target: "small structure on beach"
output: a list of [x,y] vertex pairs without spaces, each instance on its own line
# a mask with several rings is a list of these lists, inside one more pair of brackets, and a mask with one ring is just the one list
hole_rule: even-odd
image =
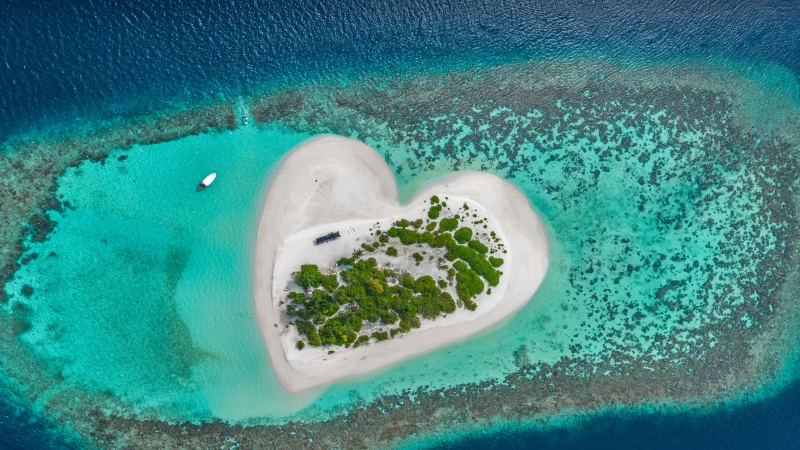
[[314,242],[314,245],[318,245],[332,241],[340,237],[341,237],[340,234],[337,230],[336,232],[332,232],[326,235],[316,238]]

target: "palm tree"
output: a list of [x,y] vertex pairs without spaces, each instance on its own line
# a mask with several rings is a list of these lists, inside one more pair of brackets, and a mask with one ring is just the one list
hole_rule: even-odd
[[359,249],[357,249],[353,251],[352,256],[353,259],[356,260],[360,259],[363,255],[364,254],[363,250]]

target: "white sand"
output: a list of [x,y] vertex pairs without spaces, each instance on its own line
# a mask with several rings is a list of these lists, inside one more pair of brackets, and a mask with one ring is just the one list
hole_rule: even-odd
[[[458,341],[499,322],[522,307],[531,297],[543,280],[548,264],[548,248],[543,226],[524,195],[511,184],[493,175],[477,172],[460,172],[427,186],[406,207],[399,204],[396,184],[391,170],[379,154],[356,140],[327,136],[308,141],[290,153],[272,181],[259,227],[255,266],[255,307],[275,372],[288,390],[297,391],[329,384],[336,380],[367,373],[420,353]],[[460,307],[456,312],[432,321],[423,321],[422,327],[398,338],[353,349],[335,347],[332,355],[327,354],[328,348],[321,349],[308,346],[302,351],[296,350],[297,333],[293,326],[286,326],[285,306],[279,306],[292,271],[307,263],[317,264],[322,269],[331,268],[336,260],[347,255],[364,241],[370,227],[377,223],[385,231],[394,219],[423,217],[430,195],[449,196],[448,206],[457,208],[466,202],[479,216],[488,218],[489,228],[471,227],[477,232],[496,231],[509,253],[496,255],[505,259],[500,284],[492,289],[492,294],[479,296],[474,313]],[[314,238],[338,230],[343,238],[315,247],[312,242]],[[377,256],[381,264],[391,261],[388,257],[368,253],[364,257]],[[398,266],[408,258],[397,258]]]

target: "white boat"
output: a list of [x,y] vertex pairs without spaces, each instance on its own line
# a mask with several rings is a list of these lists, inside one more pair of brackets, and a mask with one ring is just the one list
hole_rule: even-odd
[[216,177],[216,173],[211,173],[211,174],[204,178],[198,187],[198,190],[202,190],[209,186],[209,185],[213,183]]

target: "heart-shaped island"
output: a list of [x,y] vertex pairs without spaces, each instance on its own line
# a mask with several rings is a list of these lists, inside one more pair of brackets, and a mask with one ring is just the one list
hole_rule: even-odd
[[271,183],[259,226],[255,257],[255,307],[275,372],[288,390],[297,391],[329,384],[335,380],[369,372],[409,357],[460,340],[509,317],[531,298],[543,279],[548,265],[548,247],[543,225],[526,198],[516,187],[501,178],[481,172],[459,172],[427,185],[407,206],[399,203],[396,181],[389,167],[377,152],[356,140],[326,135],[309,141],[296,148],[285,158]]

